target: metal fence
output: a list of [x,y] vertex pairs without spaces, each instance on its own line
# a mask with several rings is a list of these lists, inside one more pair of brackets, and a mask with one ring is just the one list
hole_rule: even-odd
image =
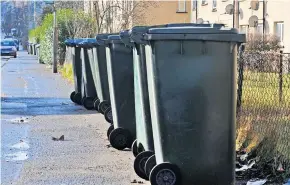
[[243,149],[249,152],[258,147],[261,154],[262,158],[269,159],[279,159],[281,163],[288,166],[290,159],[290,76],[290,53],[263,51],[252,52],[244,51],[239,53],[237,80],[237,93],[237,136],[236,141],[238,150]]

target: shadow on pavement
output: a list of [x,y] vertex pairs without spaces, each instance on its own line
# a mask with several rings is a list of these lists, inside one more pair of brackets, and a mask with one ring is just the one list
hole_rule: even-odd
[[77,105],[72,102],[68,99],[66,98],[44,97],[1,97],[1,114],[6,115],[23,115],[27,116],[48,115],[63,115],[86,114],[93,114],[98,113],[98,112],[94,110],[90,111],[79,105]]

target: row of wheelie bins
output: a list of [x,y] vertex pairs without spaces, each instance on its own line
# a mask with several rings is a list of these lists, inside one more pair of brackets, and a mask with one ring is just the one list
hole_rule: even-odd
[[245,35],[238,33],[236,29],[229,29],[220,24],[167,24],[152,26],[137,26],[119,33],[105,34],[98,34],[96,38],[68,39],[66,43],[72,54],[75,86],[75,91],[71,93],[72,101],[83,106],[88,109],[95,109],[104,114],[107,121],[111,124],[106,133],[113,148],[120,150],[130,147],[134,156],[134,170],[139,177],[150,181],[152,185],[189,185],[193,184],[216,185],[234,184],[235,178],[235,149],[236,69],[237,52],[239,45],[245,41]]
[[28,54],[33,55],[39,55],[37,53],[37,49],[38,49],[40,45],[35,43],[28,42],[27,45],[27,50]]

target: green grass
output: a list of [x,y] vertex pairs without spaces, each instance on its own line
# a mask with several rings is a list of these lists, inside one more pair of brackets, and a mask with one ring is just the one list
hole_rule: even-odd
[[279,74],[271,73],[265,73],[251,72],[247,71],[244,73],[243,90],[242,105],[248,107],[286,107],[290,108],[290,74],[284,74],[282,77],[283,81],[282,86],[282,102],[279,101]]
[[279,73],[261,73],[257,72],[245,71],[244,74],[243,88],[242,103],[242,111],[239,115],[238,124],[240,127],[244,127],[248,124],[250,124],[250,130],[246,132],[253,134],[253,137],[249,143],[256,144],[257,137],[260,139],[267,136],[271,136],[271,134],[275,133],[273,139],[277,141],[276,149],[290,160],[290,144],[289,140],[290,136],[290,74],[283,74],[282,79],[283,79],[282,88],[282,101],[279,100]]

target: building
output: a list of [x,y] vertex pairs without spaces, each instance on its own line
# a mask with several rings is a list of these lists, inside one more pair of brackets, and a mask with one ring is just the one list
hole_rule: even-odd
[[[233,27],[233,0],[179,0],[157,1],[140,0],[136,1],[128,0],[115,0],[109,1],[111,5],[106,4],[107,0],[91,1],[85,0],[85,11],[97,17],[96,13],[103,16],[106,20],[102,20],[102,23],[110,23],[115,29],[111,29],[103,27],[101,32],[116,31],[122,29],[131,27],[134,25],[153,25],[171,23],[222,23],[229,27]],[[270,34],[277,35],[280,39],[284,47],[284,52],[290,53],[290,31],[285,31],[290,29],[290,16],[286,16],[290,5],[290,1],[286,0],[276,1],[268,1],[264,3],[260,0],[239,0],[239,28],[241,32],[247,33],[263,33],[263,15],[265,15],[265,34]],[[119,7],[127,7],[120,9],[116,8],[106,12],[109,15],[104,16],[104,11],[110,6],[114,7],[117,3]],[[256,16],[258,20],[254,26],[249,25],[249,21],[252,16]],[[99,3],[97,7],[95,3]]]
[[[103,32],[116,32],[122,29],[130,28],[130,27],[138,25],[151,25],[171,23],[185,23],[190,22],[190,14],[178,10],[183,8],[178,7],[178,1],[157,1],[137,0],[134,1],[130,0],[119,0],[105,1],[107,0],[91,1],[85,0],[84,7],[85,12],[96,18],[98,22],[103,24],[97,24],[103,28],[98,31]],[[190,1],[187,1],[185,7],[190,11]],[[109,25],[106,23],[110,23]]]
[[[289,10],[290,5],[290,1],[285,0],[277,1],[264,1],[266,2],[255,0],[240,0],[239,3],[239,28],[241,32],[247,33],[259,33],[263,34],[263,16],[265,19],[265,34],[277,35],[284,47],[284,52],[290,53],[290,32],[285,30],[290,30],[290,16],[285,16]],[[233,0],[200,0],[196,1],[191,1],[191,22],[196,22],[201,21],[213,23],[222,23],[229,27],[233,27],[233,15],[230,11],[226,11],[227,7],[229,8],[233,4]],[[251,25],[249,20],[252,16],[256,16],[258,20],[254,26]]]

